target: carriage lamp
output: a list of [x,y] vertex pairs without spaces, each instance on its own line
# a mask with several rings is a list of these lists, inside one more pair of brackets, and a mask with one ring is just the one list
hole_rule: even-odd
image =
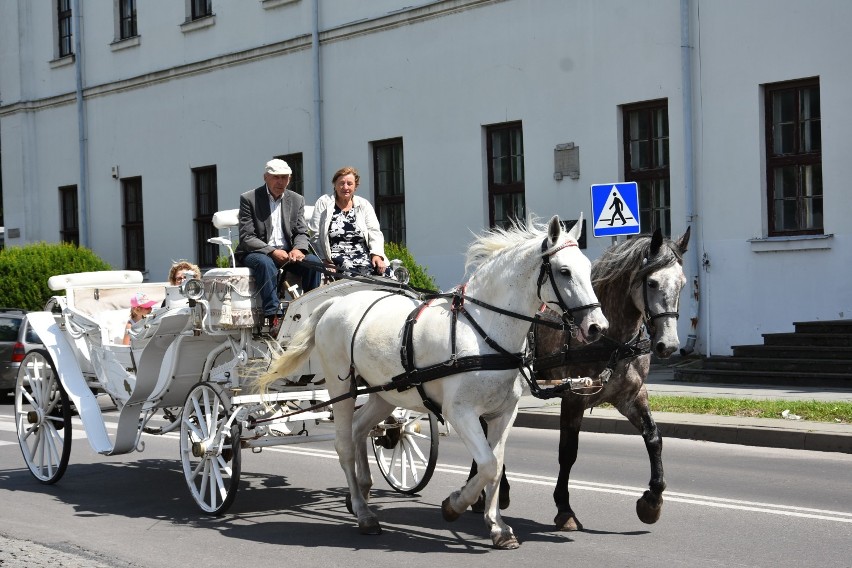
[[394,279],[404,284],[408,284],[410,280],[410,274],[407,268],[403,265],[401,260],[394,259],[390,261],[391,269],[391,273]]
[[181,286],[181,292],[191,300],[200,300],[204,295],[204,286],[202,281],[196,277],[191,279],[185,280]]

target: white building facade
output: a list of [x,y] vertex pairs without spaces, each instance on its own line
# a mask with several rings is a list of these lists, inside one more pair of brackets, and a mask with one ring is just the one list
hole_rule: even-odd
[[[852,194],[843,181],[845,126],[852,128],[852,41],[848,33],[852,3],[843,0],[261,0],[0,0],[0,142],[6,246],[67,239],[89,247],[114,267],[141,269],[149,280],[163,280],[173,259],[185,258],[210,266],[219,251],[206,243],[213,211],[238,207],[238,195],[261,184],[263,163],[280,155],[296,166],[295,188],[310,202],[331,189],[332,172],[348,164],[362,172],[359,193],[374,203],[390,240],[402,241],[445,289],[463,281],[463,255],[473,233],[517,215],[591,220],[590,185],[633,180],[639,182],[642,231],[659,227],[673,238],[692,228],[680,325],[682,341],[693,334],[698,353],[728,355],[733,345],[759,343],[762,333],[791,331],[793,322],[852,318]],[[587,221],[585,253],[594,260],[613,239],[594,237]]]

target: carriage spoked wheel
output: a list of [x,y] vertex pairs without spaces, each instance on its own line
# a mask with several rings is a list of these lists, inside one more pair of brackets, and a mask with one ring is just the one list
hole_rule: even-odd
[[55,484],[63,475],[68,465],[72,441],[71,406],[67,394],[61,384],[49,353],[40,349],[28,352],[19,366],[15,390],[15,420],[19,443],[27,466],[34,477],[44,484]]
[[188,392],[181,419],[180,432],[180,451],[183,470],[188,487],[199,508],[205,513],[216,516],[223,514],[231,505],[235,497],[239,482],[241,469],[240,428],[236,423],[228,427],[228,420],[231,414],[230,407],[210,383],[199,383]]
[[439,436],[437,421],[434,415],[428,412],[424,413],[398,408],[392,415],[372,430],[370,437],[372,442],[374,452],[381,474],[392,488],[400,493],[409,494],[417,493],[427,485],[434,471],[437,460]]

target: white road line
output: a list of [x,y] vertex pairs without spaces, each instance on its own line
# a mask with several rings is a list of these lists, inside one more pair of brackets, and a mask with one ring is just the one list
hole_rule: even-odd
[[[846,523],[852,523],[852,513],[799,507],[777,504],[739,500],[670,491],[665,491],[664,496],[666,501],[718,508],[753,512]],[[617,485],[578,480],[571,480],[570,485],[571,490],[589,491],[637,497],[645,492],[646,488]],[[337,453],[333,450],[292,446],[263,448],[266,451],[337,460]],[[528,474],[508,473],[511,482],[552,487],[557,482],[555,477]],[[435,472],[468,476],[469,467],[438,463]],[[16,431],[12,418],[3,416],[0,420],[0,431]],[[85,438],[85,434],[81,429],[82,425],[76,417],[72,421],[77,428],[73,435],[74,439]],[[180,435],[174,432],[158,436],[177,440]],[[116,429],[115,423],[106,422],[107,429]],[[0,445],[17,444],[14,442],[0,442]]]

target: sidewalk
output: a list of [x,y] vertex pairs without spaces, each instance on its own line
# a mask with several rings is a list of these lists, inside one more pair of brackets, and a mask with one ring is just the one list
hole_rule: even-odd
[[[663,437],[689,439],[756,446],[852,453],[852,424],[837,424],[797,420],[730,417],[710,415],[655,412],[653,416]],[[764,385],[744,385],[674,382],[672,367],[653,366],[646,383],[649,395],[736,398],[841,401],[852,402],[852,389],[818,389],[807,387],[768,387]],[[526,393],[520,402],[516,426],[559,429],[559,399],[539,400]],[[595,408],[584,415],[582,430],[588,432],[626,434],[639,436],[639,432],[614,408]]]

